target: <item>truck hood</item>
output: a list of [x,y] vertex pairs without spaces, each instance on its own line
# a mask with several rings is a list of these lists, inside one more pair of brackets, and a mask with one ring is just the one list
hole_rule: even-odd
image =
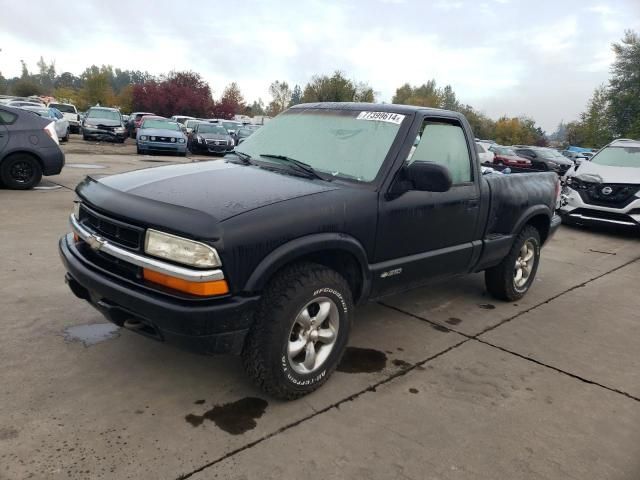
[[628,167],[616,167],[597,164],[590,161],[583,161],[579,167],[575,167],[566,175],[598,183],[640,184],[640,168]]
[[146,226],[154,226],[170,232],[185,233],[195,238],[216,239],[220,237],[222,222],[237,215],[272,204],[337,189],[327,182],[273,172],[253,166],[245,166],[219,161],[151,168],[102,178],[87,177],[76,189],[79,196],[90,204],[108,214]]

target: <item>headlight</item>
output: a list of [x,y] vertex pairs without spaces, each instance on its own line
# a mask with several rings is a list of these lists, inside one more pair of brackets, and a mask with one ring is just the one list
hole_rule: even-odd
[[155,136],[151,136],[150,139],[151,141],[155,141],[156,139],[156,137]]
[[170,141],[173,143],[177,142],[176,141],[176,138],[172,137]]
[[201,136],[197,136],[197,139],[198,143],[202,143],[203,142],[203,138]]
[[178,138],[178,143],[185,143],[185,139],[184,138],[180,138],[179,140]]
[[96,126],[88,123],[85,123],[84,126],[86,128],[97,128]]
[[156,257],[162,258],[183,264],[198,267],[217,267],[221,266],[221,262],[217,252],[214,248],[202,243],[186,239],[169,234],[160,232],[152,229],[148,229],[146,234],[145,245],[145,252]]
[[148,140],[147,139],[147,136],[145,135],[141,135],[139,138],[139,140],[144,141]]
[[117,127],[113,130],[116,131],[114,132],[121,133],[125,131],[124,127]]

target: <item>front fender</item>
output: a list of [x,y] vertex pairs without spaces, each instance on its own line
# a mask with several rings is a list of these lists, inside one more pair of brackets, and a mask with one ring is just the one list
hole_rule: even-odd
[[371,279],[366,252],[358,240],[348,235],[337,233],[318,233],[294,239],[280,246],[267,255],[256,267],[245,285],[244,290],[248,292],[261,291],[266,285],[269,280],[279,269],[288,264],[307,255],[329,250],[341,250],[353,255],[360,266],[363,281],[362,296],[366,296],[370,289]]

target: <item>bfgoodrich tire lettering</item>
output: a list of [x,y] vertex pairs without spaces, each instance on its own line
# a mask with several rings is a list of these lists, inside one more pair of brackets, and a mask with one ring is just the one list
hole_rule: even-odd
[[346,347],[350,330],[353,305],[351,292],[345,279],[336,272],[321,265],[305,262],[286,267],[268,285],[256,313],[255,321],[243,349],[243,363],[248,374],[268,394],[281,399],[295,399],[314,391],[326,381],[336,368]]

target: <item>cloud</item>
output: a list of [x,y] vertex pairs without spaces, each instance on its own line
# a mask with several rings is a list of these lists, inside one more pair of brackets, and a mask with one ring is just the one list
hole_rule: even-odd
[[206,2],[187,8],[168,0],[128,3],[125,12],[98,1],[76,2],[71,10],[64,0],[49,0],[45,9],[31,2],[3,2],[0,23],[0,68],[4,76],[20,75],[20,59],[24,59],[33,70],[41,54],[47,60],[55,60],[58,71],[82,72],[87,66],[108,64],[125,69],[142,69],[157,74],[186,69],[200,72],[218,96],[230,81],[238,82],[247,100],[268,99],[268,85],[276,79],[304,86],[311,76],[341,70],[351,78],[369,83],[384,101],[390,101],[397,87],[404,83],[421,84],[433,78],[441,85],[451,84],[460,100],[494,115],[527,113],[540,121],[547,130],[553,128],[561,118],[569,119],[583,108],[595,87],[607,80],[612,54],[609,45],[622,37],[624,28],[640,29],[640,4],[635,0],[620,0],[614,7],[605,2],[580,0],[524,2],[501,0],[468,1],[370,0],[310,0],[302,3],[292,0],[246,0],[234,11]]

